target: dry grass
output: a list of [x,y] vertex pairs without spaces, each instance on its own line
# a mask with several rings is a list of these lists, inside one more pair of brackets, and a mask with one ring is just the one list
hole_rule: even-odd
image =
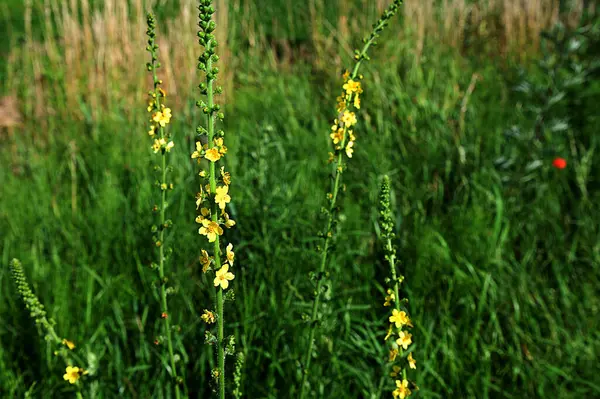
[[[44,0],[42,4],[44,15],[44,40],[38,43],[32,39],[31,28],[32,0],[27,0],[25,19],[27,40],[24,46],[13,51],[9,58],[8,92],[24,93],[23,114],[34,117],[66,113],[79,118],[96,117],[110,106],[118,105],[124,110],[139,109],[145,94],[141,88],[148,86],[145,70],[145,11],[155,2],[106,0],[100,8],[94,10],[87,0]],[[417,64],[428,42],[435,41],[460,49],[464,47],[467,40],[485,45],[490,54],[512,54],[522,58],[538,50],[540,32],[561,19],[572,25],[577,22],[583,11],[583,0],[573,0],[570,12],[559,16],[558,0],[490,0],[473,3],[463,0],[406,0],[403,8],[404,26],[397,38],[413,47]],[[257,24],[258,7],[252,1],[218,0],[218,19],[224,81],[226,85],[232,83],[234,65],[244,57],[262,57],[265,67],[280,68],[288,66],[300,57],[303,62],[312,62],[317,70],[332,71],[332,63],[339,69],[345,56],[352,53],[352,44],[362,35],[388,2],[384,0],[364,0],[353,7],[345,0],[339,0],[338,20],[330,21],[324,17],[325,0],[309,0],[307,7],[312,23],[310,52],[305,48],[298,50],[285,40],[265,39],[264,28]],[[196,41],[196,5],[194,0],[182,0],[182,5],[176,17],[165,24],[159,38],[164,86],[171,97],[171,104],[177,107],[194,95],[193,88],[197,81],[196,59],[199,51]],[[236,46],[235,39],[240,38],[246,46]],[[233,47],[243,49],[232,55]],[[294,15],[287,15],[287,21],[293,21]]]

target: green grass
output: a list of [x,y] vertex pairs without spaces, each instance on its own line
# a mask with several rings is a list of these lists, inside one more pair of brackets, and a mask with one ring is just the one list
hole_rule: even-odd
[[[419,396],[423,398],[588,398],[600,396],[597,359],[600,348],[600,212],[599,170],[592,124],[577,132],[575,143],[566,135],[548,135],[544,149],[520,147],[503,134],[510,126],[533,127],[533,119],[521,108],[512,69],[430,46],[417,66],[402,45],[386,44],[365,70],[364,95],[355,153],[346,175],[341,228],[332,264],[333,283],[325,305],[325,318],[313,372],[318,397],[370,398],[391,397],[383,362],[387,312],[383,305],[387,271],[377,239],[377,199],[380,175],[390,174],[394,192],[398,253],[413,322]],[[87,122],[68,120],[30,120],[15,132],[18,153],[0,147],[0,397],[65,397],[70,388],[62,381],[62,363],[50,353],[17,296],[8,269],[9,260],[18,256],[33,287],[62,335],[76,342],[80,354],[99,369],[88,381],[84,397],[169,397],[167,374],[152,343],[160,322],[160,308],[151,288],[155,273],[147,267],[155,259],[152,248],[152,159],[143,121],[145,105],[136,110],[113,109],[104,119]],[[319,259],[315,249],[329,177],[326,167],[329,128],[338,83],[327,77],[311,75],[311,69],[298,63],[287,72],[264,70],[258,60],[248,60],[250,81],[260,78],[260,86],[236,80],[235,101],[226,108],[233,218],[239,223],[230,238],[236,250],[236,303],[229,307],[227,322],[246,358],[242,387],[246,398],[286,398],[295,396],[306,340],[302,315],[311,309],[309,277]],[[170,268],[177,293],[170,298],[171,319],[182,328],[175,338],[190,397],[210,396],[209,371],[215,359],[205,341],[201,312],[213,302],[197,260],[200,251],[194,217],[195,172],[190,159],[192,126],[197,125],[191,101],[185,110],[173,110],[175,188],[171,198],[173,256]],[[541,153],[542,166],[529,172],[524,161],[508,169],[499,169],[497,159],[512,152],[527,160],[532,152]],[[483,76],[469,102],[464,132],[458,128],[462,95],[475,71]],[[70,140],[76,143],[78,213],[71,212]],[[552,153],[568,158],[569,166],[561,171],[551,167]],[[52,140],[44,147],[34,136],[41,131]],[[588,173],[582,173],[584,157],[589,157]]]

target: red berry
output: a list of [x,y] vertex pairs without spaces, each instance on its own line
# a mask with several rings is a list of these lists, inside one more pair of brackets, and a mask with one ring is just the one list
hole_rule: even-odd
[[553,160],[552,164],[555,168],[560,169],[564,169],[567,165],[566,159],[558,157]]

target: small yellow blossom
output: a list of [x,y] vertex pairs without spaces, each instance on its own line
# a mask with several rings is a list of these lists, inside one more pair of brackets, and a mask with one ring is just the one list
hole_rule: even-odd
[[411,392],[408,388],[408,381],[405,379],[401,380],[403,381],[397,380],[395,381],[396,385],[397,388],[392,392],[394,398],[404,399],[410,396]]
[[220,170],[220,172],[224,185],[225,183],[228,187],[231,183],[231,176],[229,172],[225,172],[224,167],[223,165]]
[[412,352],[408,355],[407,359],[409,363],[409,367],[412,369],[416,369],[416,361],[413,357]]
[[154,104],[155,104],[154,100],[150,100],[152,101],[149,101],[147,109],[148,112],[152,112],[152,111],[154,108]]
[[228,189],[230,188],[226,185],[227,186],[217,187],[216,186],[216,190],[215,201],[219,206],[221,209],[225,209],[227,203],[231,202],[231,198],[228,194]]
[[161,190],[167,190],[168,187],[166,183],[162,183],[160,186]]
[[205,170],[201,170],[199,173],[199,176],[204,178],[205,176],[206,178],[206,172]]
[[171,141],[170,142],[166,144],[165,148],[166,152],[170,152],[170,150],[174,147],[174,143],[175,142]]
[[61,343],[69,348],[69,350],[73,350],[76,347],[74,343],[73,342],[66,339],[63,339]]
[[407,350],[409,345],[412,343],[412,334],[409,333],[404,331],[401,331],[398,333],[399,337],[396,341],[396,343],[400,346],[402,346],[404,350]]
[[346,125],[344,126],[350,127],[356,124],[357,123],[357,119],[355,113],[353,112],[348,111],[344,111],[342,118],[342,122]]
[[156,131],[156,125],[152,125],[149,130],[148,133],[148,135],[152,137],[153,136],[155,135]]
[[334,161],[334,154],[331,152],[328,153],[329,158],[328,159],[328,163],[333,163]]
[[358,109],[360,109],[361,105],[360,104],[360,98],[358,94],[358,92],[354,97],[354,107]]
[[161,88],[159,86],[158,90],[162,97],[166,97],[167,96],[165,91]]
[[211,324],[215,323],[215,316],[213,312],[206,309],[205,309],[202,315],[201,314],[201,318],[205,323],[209,324]]
[[395,302],[395,296],[394,292],[390,289],[388,289],[387,292],[388,295],[385,298],[384,306],[391,306],[391,304],[394,300]]
[[404,325],[408,325],[410,321],[405,311],[398,311],[397,309],[393,309],[392,314],[393,315],[388,318],[391,323],[395,323],[396,328],[400,328]]
[[346,94],[349,94],[362,92],[361,85],[359,81],[355,81],[351,79],[349,79],[343,86],[343,88],[346,92]]
[[226,254],[227,260],[231,266],[233,266],[235,255],[233,251],[232,252],[233,246],[230,242],[226,248]]
[[342,77],[344,81],[348,81],[348,80],[350,77],[350,72],[347,70],[345,70],[345,71],[342,76]]
[[391,362],[395,361],[396,358],[399,353],[399,351],[398,350],[394,348],[395,349],[391,349],[389,353],[389,361]]
[[210,268],[211,262],[211,258],[206,250],[202,249],[201,251],[202,255],[200,258],[200,262],[202,265],[202,269],[203,273],[206,273]]
[[69,381],[69,383],[74,384],[77,382],[84,370],[78,367],[67,366],[66,368],[66,372],[63,376],[64,381]]
[[200,141],[197,141],[196,144],[196,150],[192,153],[191,157],[192,159],[201,158],[203,149],[203,147]]
[[401,367],[397,366],[393,366],[392,371],[390,374],[391,377],[395,377],[399,376],[401,369],[402,371]]
[[218,148],[216,147],[212,147],[214,148],[211,148],[206,151],[205,158],[212,162],[214,162],[218,161],[221,157],[221,153],[220,153]]
[[343,141],[343,136],[344,132],[343,128],[338,128],[337,130],[330,134],[330,136],[334,144],[337,144]]
[[384,341],[388,341],[387,340],[393,333],[393,325],[390,324],[389,328],[388,329],[387,333],[384,339]]
[[216,276],[214,280],[214,286],[216,287],[220,286],[223,290],[227,289],[229,285],[229,281],[233,280],[235,276],[234,275],[234,274],[228,271],[229,267],[229,265],[225,264],[216,272]]
[[208,219],[205,219],[201,221],[203,226],[199,230],[199,234],[204,235],[208,238],[209,242],[215,242],[217,235],[223,235],[223,229],[215,222]]
[[202,191],[196,194],[196,209],[198,209],[204,200],[204,194]]
[[354,143],[353,141],[349,141],[346,146],[345,151],[348,158],[352,158],[353,153],[354,151],[353,147]]
[[336,109],[338,113],[340,113],[346,110],[346,102],[344,94],[342,92],[342,95],[341,95],[336,98],[337,104],[337,105]]
[[227,213],[223,212],[224,221],[224,225],[228,228],[229,228],[233,227],[236,223],[232,218],[231,220],[229,216]]
[[154,113],[151,120],[157,123],[162,127],[166,126],[170,121],[171,117],[172,117],[170,108],[165,108],[161,111],[158,111]]

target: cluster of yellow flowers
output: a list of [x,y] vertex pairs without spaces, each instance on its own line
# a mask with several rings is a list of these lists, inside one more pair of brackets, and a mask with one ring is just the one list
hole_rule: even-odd
[[[228,191],[231,183],[231,176],[222,165],[219,172],[219,180],[215,186],[215,193],[211,196],[211,185],[207,182],[196,197],[196,204],[201,213],[196,217],[196,222],[200,224],[199,234],[206,236],[210,243],[214,243],[224,232],[223,226],[229,228],[233,227],[236,223],[226,211],[226,206],[232,201]],[[227,148],[224,144],[222,137],[215,137],[213,141],[213,146],[209,148],[208,144],[202,145],[200,141],[196,142],[196,149],[190,157],[199,161],[203,158],[214,164],[225,156]],[[235,255],[233,251],[233,246],[230,242],[226,249],[225,259],[221,262],[222,266],[215,272],[214,287],[220,287],[224,290],[229,287],[229,282],[236,276],[228,270],[233,264]],[[212,269],[214,259],[206,250],[202,250],[200,261],[204,273]],[[208,311],[201,318],[208,323],[214,322],[214,315]],[[218,214],[217,218],[212,218],[212,204],[217,205],[213,209],[217,209]],[[203,170],[199,173],[201,178],[208,179],[207,172]]]
[[[171,110],[161,103],[159,108],[156,100],[155,102],[156,92],[152,92],[148,95],[152,96],[147,109],[151,116],[150,122],[151,124],[148,134],[154,141],[152,147],[155,154],[161,151],[169,152],[174,146],[173,142],[166,139],[164,134],[159,134],[160,137],[156,137],[158,130],[169,124],[172,117]],[[163,89],[159,88],[158,90],[159,96],[166,99],[166,94]]]
[[[392,344],[389,354],[389,361],[394,364],[400,352],[400,348],[404,351],[408,350],[408,347],[413,343],[412,338],[412,334],[402,329],[405,327],[414,327],[408,315],[405,311],[394,308],[391,315],[388,319],[390,323],[385,339],[386,341],[397,333],[397,337]],[[402,367],[393,364],[390,375],[395,381],[396,388],[392,393],[394,398],[404,399],[410,396],[412,392],[409,388],[409,382],[406,378],[406,374],[402,372]],[[384,306],[390,306],[397,299],[392,289],[388,289],[385,299]],[[411,369],[416,369],[416,361],[410,352],[407,358],[408,364]]]
[[[343,85],[343,91],[341,95],[337,97],[337,106],[338,118],[334,120],[334,123],[331,128],[332,133],[330,135],[336,150],[344,149],[346,155],[350,158],[352,157],[354,149],[353,149],[356,138],[351,128],[357,123],[356,113],[352,111],[352,108],[356,109],[360,109],[360,94],[363,92],[360,81],[356,81],[350,78],[350,74],[347,70],[343,75],[344,84]],[[330,160],[333,160],[333,154],[330,154]],[[359,78],[361,80],[362,74]]]

